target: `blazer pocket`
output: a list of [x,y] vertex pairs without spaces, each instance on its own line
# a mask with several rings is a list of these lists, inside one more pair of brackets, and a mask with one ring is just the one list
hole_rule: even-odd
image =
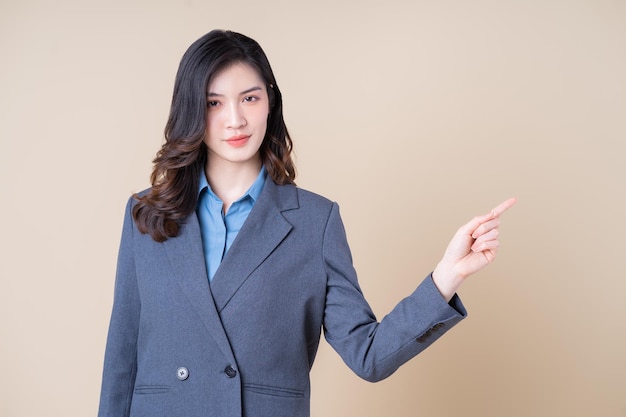
[[260,394],[279,397],[300,398],[304,397],[304,391],[300,390],[263,385],[244,383],[244,389],[248,391]]
[[134,393],[139,395],[142,394],[163,394],[169,392],[170,388],[169,386],[161,385],[139,385],[134,388]]

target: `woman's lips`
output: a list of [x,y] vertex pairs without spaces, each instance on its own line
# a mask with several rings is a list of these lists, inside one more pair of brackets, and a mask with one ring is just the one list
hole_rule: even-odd
[[233,136],[227,139],[226,138],[226,142],[231,146],[236,147],[241,147],[245,145],[250,137],[250,135],[236,135],[238,136]]

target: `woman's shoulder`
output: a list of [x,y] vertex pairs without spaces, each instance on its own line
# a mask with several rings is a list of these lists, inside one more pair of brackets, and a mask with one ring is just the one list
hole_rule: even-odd
[[291,185],[280,185],[276,187],[279,189],[278,195],[281,202],[281,206],[302,209],[306,211],[310,210],[315,211],[330,211],[335,203],[328,198],[320,194],[299,186]]
[[149,187],[145,189],[140,191],[133,194],[132,197],[142,197],[149,193],[151,191],[152,187]]
[[300,200],[317,204],[328,205],[332,205],[333,201],[326,197],[318,193],[309,190],[304,188],[296,187]]
[[129,195],[126,199],[126,211],[131,211],[133,207],[137,204],[139,200],[147,194],[149,193],[150,189],[151,188],[147,188],[138,192],[135,192]]

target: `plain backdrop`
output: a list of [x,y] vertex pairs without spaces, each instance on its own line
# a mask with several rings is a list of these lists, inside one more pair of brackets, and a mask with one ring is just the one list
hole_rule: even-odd
[[626,266],[626,162],[626,2],[619,0],[477,0],[299,1],[0,0],[0,218],[2,225],[0,271],[0,416],[88,416],[96,413],[123,210],[127,196],[148,186],[152,160],[162,141],[175,73],[182,54],[193,41],[213,28],[234,29],[259,40],[269,57],[284,96],[285,118],[295,143],[300,186],[339,201],[363,291],[380,319],[433,269],[456,227],[512,195],[520,202],[503,217],[500,258],[461,287],[460,294],[470,312],[468,319],[385,381],[373,385],[356,378],[324,341],[312,372],[312,414],[317,417],[348,416],[626,416]]

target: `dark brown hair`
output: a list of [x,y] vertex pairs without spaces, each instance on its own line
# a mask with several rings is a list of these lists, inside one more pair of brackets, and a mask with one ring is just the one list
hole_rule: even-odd
[[260,149],[261,158],[269,176],[276,184],[295,184],[295,167],[291,158],[292,143],[283,118],[282,97],[267,57],[258,43],[252,39],[241,34],[229,31],[214,30],[194,42],[183,55],[176,76],[170,113],[165,130],[165,141],[154,160],[154,166],[151,176],[152,187],[146,194],[134,196],[138,201],[133,210],[133,216],[139,230],[143,233],[149,233],[155,241],[160,242],[178,235],[181,222],[195,210],[200,176],[207,161],[207,149],[203,141],[206,129],[207,101],[207,89],[212,77],[220,71],[236,63],[245,63],[256,69],[266,85],[270,102],[270,110],[265,137]]

